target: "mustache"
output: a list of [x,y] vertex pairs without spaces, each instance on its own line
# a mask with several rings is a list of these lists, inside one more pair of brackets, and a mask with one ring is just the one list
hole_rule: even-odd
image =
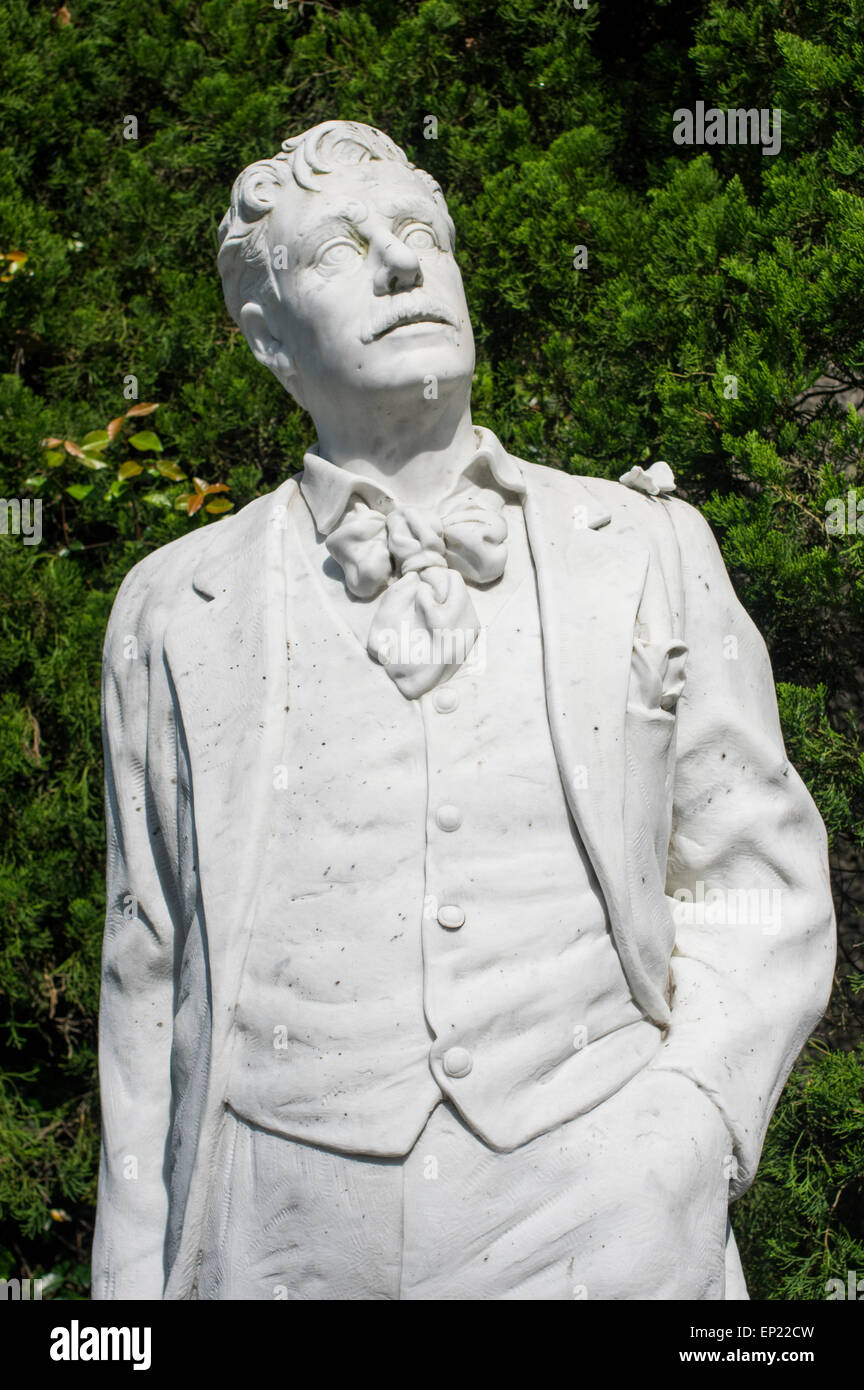
[[439,302],[425,296],[413,296],[412,298],[386,305],[378,316],[369,324],[361,335],[361,340],[365,343],[369,343],[381,337],[397,326],[417,322],[439,322],[455,328],[459,327],[458,321],[450,309]]

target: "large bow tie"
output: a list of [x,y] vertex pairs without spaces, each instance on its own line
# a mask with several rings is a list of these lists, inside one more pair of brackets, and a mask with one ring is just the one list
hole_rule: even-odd
[[357,598],[370,599],[385,590],[373,616],[366,647],[408,699],[418,698],[458,669],[475,643],[480,625],[464,580],[478,585],[491,583],[503,574],[507,556],[507,523],[501,511],[467,497],[448,499],[439,511],[396,504],[386,515],[357,499],[338,527],[326,539],[327,549],[343,569],[346,586]]

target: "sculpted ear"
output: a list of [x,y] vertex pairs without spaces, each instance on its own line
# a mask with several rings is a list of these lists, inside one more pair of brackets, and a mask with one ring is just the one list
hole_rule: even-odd
[[274,333],[264,310],[257,302],[249,301],[240,310],[240,326],[256,359],[274,373],[285,388],[296,395],[297,379],[293,359],[284,342]]

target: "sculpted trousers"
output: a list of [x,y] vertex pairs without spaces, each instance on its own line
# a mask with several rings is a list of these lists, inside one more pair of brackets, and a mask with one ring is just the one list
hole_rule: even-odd
[[199,1288],[201,1300],[719,1300],[748,1298],[727,1214],[730,1141],[720,1113],[689,1079],[672,1073],[643,1071],[604,1104],[509,1153],[490,1150],[468,1128],[448,1101],[437,1105],[411,1152],[402,1159],[382,1159],[342,1154],[278,1136],[225,1112]]

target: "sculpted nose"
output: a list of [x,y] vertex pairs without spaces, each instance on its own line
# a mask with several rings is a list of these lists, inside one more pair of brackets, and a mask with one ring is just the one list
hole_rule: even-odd
[[422,272],[417,255],[394,236],[382,247],[379,265],[374,278],[374,290],[377,295],[391,294],[419,287],[423,282]]

